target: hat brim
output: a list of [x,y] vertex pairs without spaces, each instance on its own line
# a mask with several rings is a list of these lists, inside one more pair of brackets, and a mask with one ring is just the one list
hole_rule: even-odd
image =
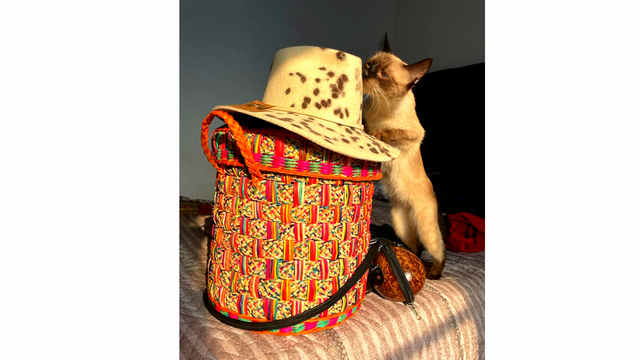
[[213,110],[221,110],[233,115],[239,113],[263,120],[297,134],[321,146],[333,151],[350,157],[369,161],[386,162],[396,158],[401,154],[399,150],[367,134],[361,129],[340,124],[324,119],[306,114],[302,114],[288,109],[277,106],[261,103],[264,106],[254,106],[256,102],[238,105],[222,105],[214,107]]

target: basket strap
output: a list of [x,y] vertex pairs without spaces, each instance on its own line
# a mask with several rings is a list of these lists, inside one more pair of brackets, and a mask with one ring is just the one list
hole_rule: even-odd
[[254,159],[246,137],[242,128],[232,116],[226,112],[218,110],[214,110],[203,120],[201,134],[201,145],[208,160],[220,173],[222,170],[215,160],[215,159],[208,146],[209,131],[209,127],[216,115],[223,120],[229,127],[233,134],[237,145],[241,153],[245,163],[251,176],[251,182],[253,186],[257,186],[259,181],[263,180],[263,177]]
[[294,316],[278,320],[263,322],[248,322],[230,318],[216,311],[213,307],[209,298],[206,288],[203,295],[205,304],[209,312],[216,318],[224,323],[241,329],[255,331],[266,331],[284,328],[298,324],[310,319],[328,309],[344,296],[365,274],[375,259],[379,252],[381,247],[385,245],[381,242],[376,246],[372,246],[360,265],[356,269],[350,279],[338,289],[338,291],[331,296],[325,301],[319,305]]

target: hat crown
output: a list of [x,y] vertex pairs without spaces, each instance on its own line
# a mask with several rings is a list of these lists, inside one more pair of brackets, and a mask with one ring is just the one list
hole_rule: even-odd
[[285,109],[344,125],[362,129],[362,80],[361,75],[362,63],[359,57],[337,50],[314,46],[298,46],[281,49],[275,54],[263,98],[263,102]]

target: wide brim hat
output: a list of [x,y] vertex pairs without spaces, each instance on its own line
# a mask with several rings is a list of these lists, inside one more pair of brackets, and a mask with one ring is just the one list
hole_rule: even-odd
[[275,54],[262,101],[256,100],[245,104],[216,106],[212,110],[221,110],[233,115],[239,113],[263,120],[297,134],[325,148],[350,157],[365,160],[383,162],[392,160],[399,156],[399,150],[365,133],[362,121],[362,63],[359,57],[338,50],[313,46],[298,46],[281,49]]

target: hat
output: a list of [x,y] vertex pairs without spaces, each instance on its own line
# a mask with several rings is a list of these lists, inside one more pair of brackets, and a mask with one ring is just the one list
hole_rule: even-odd
[[325,148],[353,158],[382,162],[392,160],[399,156],[399,150],[365,133],[362,121],[362,63],[359,57],[338,50],[313,46],[298,46],[281,49],[275,54],[262,101],[255,101],[239,105],[222,105],[214,107],[213,110],[222,110],[232,114],[239,113],[263,120],[297,134]]

